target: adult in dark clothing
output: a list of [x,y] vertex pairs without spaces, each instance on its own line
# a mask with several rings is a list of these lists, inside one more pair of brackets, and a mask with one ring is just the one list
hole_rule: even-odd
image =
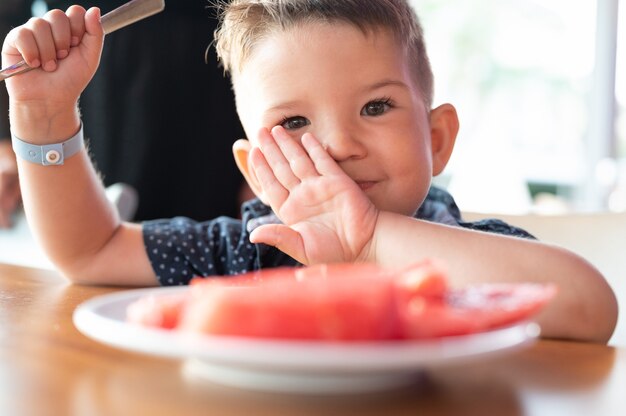
[[[103,176],[105,186],[121,181],[131,185],[139,192],[139,205],[134,219],[142,220],[180,215],[202,220],[222,215],[238,216],[240,206],[238,192],[242,179],[230,155],[232,141],[244,136],[236,112],[229,80],[225,78],[211,48],[205,61],[205,52],[213,37],[216,21],[204,0],[168,1],[165,11],[107,36],[100,66],[94,78],[81,97],[80,104],[85,131],[96,166]],[[0,5],[0,35],[4,36],[12,27],[27,20],[31,12],[31,0],[1,0]],[[2,87],[0,127],[0,138],[9,139],[6,90]],[[103,14],[123,4],[124,0],[89,0],[78,3],[86,7],[98,5]],[[75,2],[63,0],[47,0],[48,8],[66,9]],[[0,201],[4,191],[0,183]],[[6,139],[0,146],[9,147]],[[5,192],[12,191],[5,186]]]

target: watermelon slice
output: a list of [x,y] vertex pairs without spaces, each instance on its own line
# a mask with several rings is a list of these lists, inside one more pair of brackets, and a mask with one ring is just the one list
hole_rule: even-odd
[[141,299],[128,307],[128,320],[141,325],[215,335],[300,340],[320,340],[348,342],[430,338],[474,333],[512,324],[528,318],[540,310],[556,293],[555,286],[539,284],[482,284],[460,289],[449,289],[444,269],[434,261],[426,260],[396,271],[370,264],[331,264],[300,268],[267,269],[230,278],[197,278],[192,280],[190,290],[182,295],[154,296]]

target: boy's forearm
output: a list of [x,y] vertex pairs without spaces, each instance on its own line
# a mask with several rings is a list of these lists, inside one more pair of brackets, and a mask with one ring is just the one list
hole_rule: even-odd
[[80,116],[76,104],[57,106],[51,106],[47,103],[38,104],[36,103],[21,103],[11,102],[9,110],[11,133],[19,138],[32,144],[42,145],[60,142],[74,135],[78,130],[80,126]]
[[[511,263],[526,255],[531,256],[533,242],[494,234],[473,231],[458,227],[454,227],[413,218],[388,212],[380,212],[369,258],[380,264],[391,266],[407,265],[426,257],[440,259],[445,262],[452,285],[459,286],[478,280],[486,282],[499,282],[505,280],[518,281],[522,278],[529,280],[541,279],[534,273],[528,273],[534,270],[533,262],[528,259],[513,267]],[[501,256],[513,251],[515,256]]]
[[[83,150],[66,159],[62,166],[43,166],[18,158],[18,168],[25,209],[32,230],[50,258],[64,273],[68,274],[90,256],[98,252],[111,238],[120,223],[115,209],[107,199],[99,177],[91,165],[87,152]],[[13,134],[30,143],[41,145],[62,142],[75,134],[81,125],[77,109],[65,111],[46,117],[43,112],[36,108],[30,111],[25,107],[15,109],[12,105],[11,110],[11,124]]]
[[[110,284],[139,286],[154,285],[156,281],[143,247],[141,226],[121,222],[116,208],[108,200],[100,178],[92,164],[85,148],[65,160],[62,166],[44,166],[17,158],[20,182],[25,211],[31,230],[56,268],[72,282],[87,284]],[[12,126],[25,126],[21,131],[29,135],[30,142],[40,144],[63,141],[76,133],[80,125],[77,112],[58,112],[58,119],[49,121],[39,120],[31,126],[24,125],[24,120],[35,120],[29,116],[24,119],[17,118],[16,113],[12,114]],[[41,134],[44,139],[36,139],[36,133]]]
[[448,269],[451,284],[457,286],[481,282],[546,282],[556,283],[560,289],[558,295],[538,318],[545,337],[566,338],[605,342],[610,338],[616,322],[617,308],[614,294],[600,273],[592,266],[577,255],[557,247],[530,240],[475,231],[427,222],[387,212],[381,212],[371,250],[371,258],[379,263],[394,266],[409,264],[425,257],[440,259]]

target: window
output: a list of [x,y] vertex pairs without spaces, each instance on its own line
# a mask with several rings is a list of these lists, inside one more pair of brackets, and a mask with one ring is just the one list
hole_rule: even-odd
[[609,196],[609,208],[617,211],[622,210],[626,210],[626,3],[622,2],[622,6],[619,10],[618,17],[617,57],[616,68],[616,93],[617,109],[616,124],[618,164],[617,175],[614,192]]
[[[596,39],[604,39],[596,31],[596,18],[610,17],[606,7],[617,7],[618,0],[605,0],[573,2],[566,0],[413,0],[414,6],[422,21],[435,77],[435,103],[450,102],[458,109],[461,126],[455,151],[446,172],[438,182],[449,187],[462,209],[515,212],[532,209],[530,196],[545,191],[563,198],[572,209],[584,209],[593,204],[607,206],[608,194],[585,194],[590,179],[601,167],[605,178],[613,165],[592,160],[589,156],[608,147],[591,138],[595,122],[592,100],[595,96],[604,102],[615,102],[615,93],[598,95],[596,57],[603,60],[616,50],[597,54]],[[625,114],[618,117],[621,156],[626,157]],[[625,86],[621,86],[622,94],[618,98],[623,113],[626,107]],[[618,156],[615,148],[600,156]],[[613,137],[599,139],[611,143]]]

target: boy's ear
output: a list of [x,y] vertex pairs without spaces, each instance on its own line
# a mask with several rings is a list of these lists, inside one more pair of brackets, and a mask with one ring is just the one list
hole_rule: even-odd
[[257,178],[254,173],[250,168],[248,161],[248,157],[251,149],[251,145],[249,141],[245,139],[238,139],[233,145],[232,149],[235,161],[237,166],[244,177],[250,188],[258,198],[265,202],[263,198],[263,194],[259,185]]
[[430,118],[432,162],[433,170],[433,176],[439,175],[444,169],[447,164],[452,153],[459,128],[459,122],[455,108],[450,104],[444,104],[430,111]]

